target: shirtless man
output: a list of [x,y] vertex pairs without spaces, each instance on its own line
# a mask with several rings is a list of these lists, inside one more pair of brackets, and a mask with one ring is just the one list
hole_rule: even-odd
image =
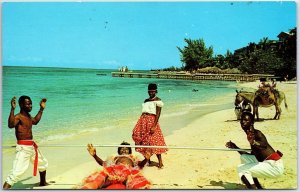
[[29,96],[21,96],[19,99],[20,113],[14,116],[14,111],[16,107],[16,97],[13,97],[11,101],[11,109],[10,114],[8,120],[8,128],[15,128],[15,133],[17,141],[16,150],[16,157],[13,163],[13,168],[11,172],[8,176],[3,186],[3,189],[8,189],[12,187],[20,178],[25,172],[28,168],[30,162],[34,163],[34,176],[36,176],[37,169],[39,170],[40,176],[40,186],[44,186],[47,185],[46,178],[46,170],[48,166],[48,162],[46,158],[42,155],[38,149],[36,144],[33,140],[32,129],[32,125],[37,125],[41,119],[43,111],[46,105],[46,100],[44,97],[40,102],[40,109],[36,116],[32,117],[30,113],[32,109],[32,102]]
[[[241,155],[241,163],[238,167],[238,173],[242,181],[248,189],[263,189],[257,179],[258,177],[267,178],[275,178],[283,174],[284,170],[283,162],[281,158],[282,154],[279,150],[276,151],[271,147],[266,138],[264,134],[260,131],[254,128],[254,119],[253,115],[249,112],[244,112],[241,116],[241,122],[240,120],[241,127],[247,135],[247,139],[251,146],[252,154],[242,151],[238,151]],[[234,142],[230,141],[226,143],[226,147],[235,149],[239,149]]]

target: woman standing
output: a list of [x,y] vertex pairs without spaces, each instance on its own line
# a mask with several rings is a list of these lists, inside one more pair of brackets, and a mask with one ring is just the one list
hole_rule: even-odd
[[[157,85],[152,83],[148,85],[148,90],[149,98],[146,99],[142,105],[142,114],[139,119],[133,130],[132,137],[136,145],[157,146],[166,146],[162,132],[160,126],[158,122],[160,117],[161,111],[162,106],[163,108],[163,103],[160,98],[156,97],[157,91]],[[162,168],[163,164],[161,154],[166,152],[169,149],[163,148],[136,148],[136,151],[140,153],[146,157],[146,153],[156,154],[158,161],[158,168]]]

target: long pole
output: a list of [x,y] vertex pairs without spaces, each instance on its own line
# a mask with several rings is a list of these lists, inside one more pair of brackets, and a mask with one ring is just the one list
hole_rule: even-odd
[[[105,145],[95,144],[94,147],[123,147],[142,148],[153,148],[172,149],[177,149],[196,150],[207,150],[226,151],[251,151],[251,149],[241,149],[223,148],[216,148],[202,147],[184,146],[153,146],[135,145]],[[76,144],[70,145],[59,145],[53,144],[51,145],[39,145],[39,147],[88,147],[85,145],[74,145]],[[2,148],[8,148],[17,147],[14,145],[10,146],[2,146]]]

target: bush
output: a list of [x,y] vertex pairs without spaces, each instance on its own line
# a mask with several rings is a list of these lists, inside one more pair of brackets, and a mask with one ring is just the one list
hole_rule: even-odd
[[233,69],[227,68],[229,69],[223,69],[223,70],[217,67],[207,67],[199,69],[196,71],[199,73],[206,73],[221,74],[241,74],[241,71],[236,68],[231,68]]

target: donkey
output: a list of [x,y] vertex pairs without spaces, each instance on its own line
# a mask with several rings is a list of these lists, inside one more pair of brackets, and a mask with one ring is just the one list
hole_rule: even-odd
[[288,107],[286,102],[286,98],[284,92],[275,90],[270,88],[271,87],[265,87],[265,88],[257,90],[256,92],[238,91],[236,89],[237,94],[235,98],[235,104],[236,106],[243,101],[249,102],[253,107],[253,114],[256,119],[259,120],[258,106],[259,107],[270,107],[274,105],[276,110],[276,113],[273,119],[280,119],[281,112],[281,108],[280,106],[283,100],[284,102],[286,110]]

